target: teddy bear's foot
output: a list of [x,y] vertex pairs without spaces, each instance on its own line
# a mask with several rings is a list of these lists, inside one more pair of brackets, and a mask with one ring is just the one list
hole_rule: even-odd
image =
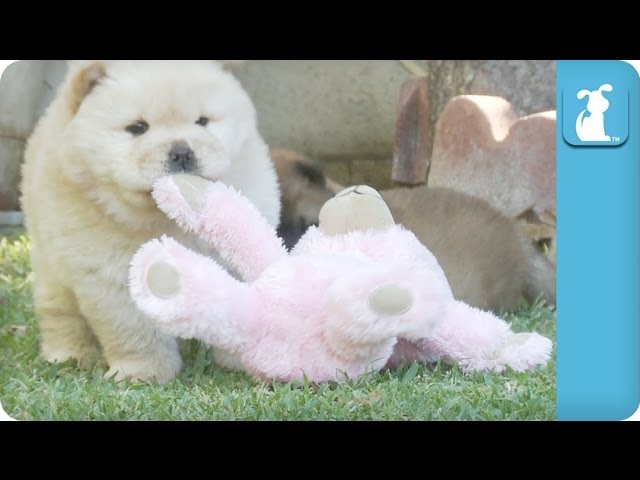
[[506,365],[519,372],[537,367],[546,364],[551,355],[552,345],[551,340],[536,333],[513,333],[497,350],[494,354],[498,363]]
[[391,327],[389,333],[394,336],[415,341],[429,336],[440,322],[440,316],[439,312],[442,307],[442,302],[435,301],[421,297],[419,292],[399,283],[387,283],[376,288],[368,295],[368,308],[373,313],[375,322],[384,322],[385,318],[396,320],[387,326]]
[[176,267],[164,261],[159,261],[152,264],[147,271],[146,280],[147,285],[151,294],[162,299],[170,299],[177,295],[180,290],[180,282],[179,273]]
[[516,371],[523,371],[535,368],[546,364],[550,357],[552,348],[552,344],[551,340],[536,333],[514,333],[508,337],[496,350],[485,357],[489,364],[493,364],[493,369],[497,371],[501,371],[508,367]]
[[421,342],[425,355],[459,364],[464,371],[494,370],[500,372],[508,367],[518,371],[528,370],[544,364],[549,360],[552,348],[552,341],[536,333],[514,333],[506,322],[490,312],[482,311],[456,300],[448,305],[445,317],[433,334],[427,337]]
[[428,307],[434,306],[420,298],[419,289],[412,288],[412,284],[403,279],[407,276],[405,271],[383,268],[365,268],[360,265],[361,271],[337,279],[328,290],[322,307],[327,319],[325,326],[326,337],[332,349],[344,358],[373,359],[382,359],[383,364],[391,353],[397,338],[417,339],[429,335],[433,330],[434,325],[430,318],[433,313]]
[[407,312],[413,306],[414,302],[411,292],[406,288],[396,284],[386,284],[377,288],[369,295],[368,300],[369,308],[379,315],[383,316],[400,315]]

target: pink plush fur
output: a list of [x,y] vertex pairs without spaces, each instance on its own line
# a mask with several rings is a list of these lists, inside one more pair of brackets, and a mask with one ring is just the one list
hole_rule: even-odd
[[195,233],[215,246],[224,261],[237,270],[244,280],[251,281],[258,277],[266,267],[278,259],[286,256],[286,250],[281,239],[273,234],[274,230],[263,215],[255,215],[257,209],[232,186],[222,189],[211,183],[202,191],[195,192],[198,198],[200,213],[195,212],[191,206],[186,202],[172,177],[165,177],[158,180],[153,191],[153,197],[167,215],[186,231]]
[[[137,306],[157,323],[162,330],[177,337],[201,339],[236,359],[242,368],[258,378],[288,381],[305,375],[312,381],[319,382],[351,378],[408,360],[458,362],[464,370],[502,370],[506,367],[522,370],[545,364],[551,352],[551,340],[536,334],[514,334],[506,323],[492,314],[475,309],[454,299],[444,273],[433,256],[412,233],[397,224],[383,231],[356,231],[329,237],[313,226],[288,255],[275,231],[252,204],[232,188],[212,181],[187,202],[171,176],[157,182],[153,193],[159,207],[185,229],[195,232],[219,252],[223,258],[241,274],[244,281],[236,280],[213,260],[195,253],[167,237],[146,243],[133,258],[130,271],[130,292]],[[407,292],[411,299],[409,309],[384,314],[371,305],[372,293],[390,286]],[[170,266],[177,274],[176,292],[161,298],[152,293],[148,281],[149,268],[160,263]]]

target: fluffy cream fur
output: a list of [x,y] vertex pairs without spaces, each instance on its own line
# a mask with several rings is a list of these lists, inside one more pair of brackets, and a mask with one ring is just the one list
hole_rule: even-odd
[[[176,142],[188,144],[197,156],[197,174],[235,186],[258,207],[272,225],[277,225],[280,213],[279,188],[267,147],[257,131],[255,109],[238,81],[218,61],[73,61],[54,101],[41,119],[27,145],[23,171],[22,204],[32,242],[32,263],[35,274],[34,299],[42,337],[42,354],[48,362],[76,358],[82,366],[104,358],[109,366],[107,376],[164,383],[171,380],[180,369],[181,361],[175,339],[159,332],[134,306],[127,291],[127,270],[133,254],[144,242],[167,233],[195,248],[205,248],[194,239],[185,237],[156,206],[150,194],[154,181],[168,173],[168,153]],[[149,124],[148,132],[133,136],[125,127],[143,120]],[[202,116],[210,120],[206,127],[195,123]]]

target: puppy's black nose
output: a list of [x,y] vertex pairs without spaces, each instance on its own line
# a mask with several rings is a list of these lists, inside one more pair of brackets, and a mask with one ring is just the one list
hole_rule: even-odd
[[184,144],[179,144],[173,146],[168,155],[169,170],[173,172],[189,172],[195,169],[196,163],[196,159],[195,154],[191,148]]

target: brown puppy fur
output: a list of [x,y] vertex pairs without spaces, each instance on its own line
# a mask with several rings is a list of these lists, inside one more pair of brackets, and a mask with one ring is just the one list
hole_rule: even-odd
[[293,247],[309,226],[318,224],[318,218],[321,207],[341,189],[327,179],[321,169],[320,165],[298,153],[287,149],[271,149],[270,153],[280,183],[282,207],[278,235],[282,238],[289,249]]
[[555,268],[532,244],[524,234],[519,223],[508,218],[485,201],[452,189],[419,187],[415,188],[399,188],[381,192],[396,221],[412,231],[430,249],[446,273],[455,297],[471,305],[487,310],[514,310],[522,297],[532,303],[541,294],[548,303],[555,304]]
[[[522,297],[531,302],[541,295],[550,304],[555,304],[555,268],[543,254],[539,253],[523,232],[522,223],[509,218],[486,202],[455,190],[440,188],[417,187],[413,188],[397,188],[381,192],[397,222],[412,230],[437,258],[446,274],[456,298],[479,308],[490,310],[514,310]],[[344,187],[326,178],[318,164],[298,153],[282,149],[271,150],[281,186],[283,208],[279,233],[289,248],[293,246],[310,225],[317,224],[319,211],[322,205]]]

